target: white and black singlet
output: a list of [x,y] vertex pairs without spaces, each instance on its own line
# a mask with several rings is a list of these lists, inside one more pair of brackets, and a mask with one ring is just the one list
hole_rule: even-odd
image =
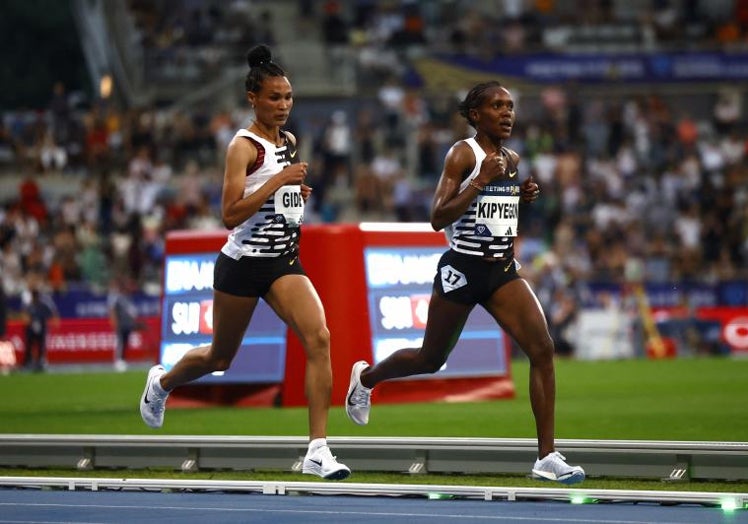
[[[303,221],[304,205],[300,185],[290,185],[282,187],[267,199],[258,212],[234,228],[229,235],[227,241],[220,251],[235,260],[245,256],[251,257],[272,258],[297,253],[300,236],[300,226]],[[247,167],[243,197],[247,197],[288,165],[299,161],[295,145],[289,140],[285,132],[281,131],[281,135],[285,138],[283,145],[279,146],[245,129],[240,129],[235,135],[251,141],[257,149],[257,159],[253,165]]]
[[[513,247],[514,239],[517,235],[520,194],[520,185],[516,166],[510,163],[507,178],[494,180],[479,193],[462,216],[444,229],[450,248],[456,252],[486,258],[509,259],[513,258]],[[475,167],[460,185],[460,191],[464,190],[472,180],[476,178],[486,153],[473,137],[463,141],[470,146],[475,156]],[[502,149],[502,153],[509,159],[508,152]]]

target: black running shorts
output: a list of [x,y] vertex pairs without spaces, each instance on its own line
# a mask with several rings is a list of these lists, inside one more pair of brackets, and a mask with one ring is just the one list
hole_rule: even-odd
[[267,294],[273,282],[284,275],[293,274],[306,275],[297,255],[291,255],[276,257],[254,257],[246,256],[236,260],[220,252],[217,258],[214,270],[214,289],[232,295],[246,297],[262,297]]
[[437,271],[434,281],[434,289],[442,296],[451,301],[468,305],[478,304],[489,298],[496,290],[507,283],[520,277],[517,273],[517,268],[514,259],[505,259],[487,260],[481,257],[463,254],[449,249],[442,256],[438,264]]

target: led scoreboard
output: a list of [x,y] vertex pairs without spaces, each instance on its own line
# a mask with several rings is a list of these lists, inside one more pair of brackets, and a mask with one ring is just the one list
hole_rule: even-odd
[[[359,359],[377,363],[400,348],[419,348],[422,343],[432,285],[439,257],[447,248],[445,234],[435,231],[426,223],[362,223],[305,226],[301,243],[301,261],[319,293],[325,308],[330,333],[333,374],[333,404],[344,404],[352,364]],[[469,316],[461,336],[445,365],[437,373],[407,377],[381,383],[373,391],[373,402],[469,401],[513,397],[515,392],[510,372],[510,346],[508,338],[483,308],[477,306]],[[286,378],[302,373],[303,352],[291,336],[287,345]],[[302,390],[291,385],[284,382],[284,403],[300,405],[304,399]]]
[[[166,255],[165,259],[164,292],[162,306],[162,320],[161,363],[169,370],[189,349],[210,344],[213,332],[212,319],[213,270],[217,252],[207,254],[203,253]],[[284,374],[286,339],[286,327],[263,300],[259,302],[236,357],[228,370],[208,375],[194,382],[197,383],[277,383],[282,381]]]
[[[372,333],[372,358],[374,362],[379,362],[398,349],[407,347],[418,348],[422,344],[433,280],[439,259],[445,247],[366,247],[364,252],[370,325]],[[504,335],[490,315],[482,307],[476,307],[471,313],[460,337],[447,362],[433,377],[463,377],[502,374],[507,372]]]

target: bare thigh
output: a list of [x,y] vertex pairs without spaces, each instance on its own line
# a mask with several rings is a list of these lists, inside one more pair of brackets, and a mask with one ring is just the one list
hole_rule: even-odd
[[456,303],[448,300],[434,292],[430,299],[427,324],[424,337],[423,345],[421,350],[427,360],[444,362],[456,344],[463,329],[469,314],[474,306]]
[[553,350],[553,345],[544,313],[536,296],[526,281],[520,278],[512,281],[496,290],[492,296],[482,304],[498,323],[519,345],[530,358],[539,357],[544,353]]
[[294,332],[301,340],[308,351],[318,337],[325,335],[327,329],[326,324],[326,319],[322,303],[314,287],[308,277],[304,275],[293,274],[281,277],[274,282],[265,297],[266,301],[276,313]]
[[240,297],[215,290],[213,304],[213,341],[211,349],[214,358],[224,360],[232,360],[240,346],[259,299],[255,297]]

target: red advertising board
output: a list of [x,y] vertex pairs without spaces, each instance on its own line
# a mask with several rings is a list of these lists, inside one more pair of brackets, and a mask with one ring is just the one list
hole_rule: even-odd
[[[344,401],[352,364],[358,360],[377,362],[399,347],[419,347],[425,325],[425,313],[438,258],[447,246],[443,233],[435,232],[426,224],[363,224],[306,227],[302,236],[301,259],[325,305],[332,342],[332,361],[334,378],[333,403],[340,406]],[[373,394],[374,402],[459,401],[514,397],[515,391],[511,377],[508,339],[481,308],[476,308],[466,324],[463,336],[444,368],[434,375],[395,380],[378,385]],[[299,405],[304,403],[302,383],[288,380],[303,372],[303,351],[297,339],[291,337],[288,344],[287,371],[284,404]]]
[[711,321],[719,325],[719,334],[720,342],[726,346],[733,355],[741,355],[748,356],[748,308],[744,307],[709,306],[695,308],[693,312],[685,311],[681,308],[655,308],[653,312],[658,322],[665,322],[672,319],[688,319],[692,315],[694,320]]
[[697,310],[698,317],[707,320],[715,320],[719,322],[721,326],[721,340],[730,347],[732,353],[739,354],[748,355],[748,308],[730,307],[702,307]]
[[[418,347],[422,337],[431,286],[438,258],[446,248],[445,235],[429,230],[426,224],[363,224],[305,225],[300,248],[300,258],[324,305],[331,336],[331,356],[334,380],[332,404],[343,405],[351,367],[356,360],[378,361],[399,347]],[[466,325],[465,340],[458,344],[445,367],[436,374],[388,382],[377,387],[373,398],[378,402],[394,402],[440,400],[462,401],[514,397],[514,385],[510,375],[508,340],[487,313],[477,308]],[[169,330],[170,312],[176,304],[197,302],[204,299],[201,289],[185,289],[183,277],[174,277],[173,294],[168,283],[172,270],[182,273],[189,267],[196,275],[207,273],[206,265],[227,239],[224,232],[171,232],[166,238],[166,289],[163,312],[161,360],[175,348],[182,350],[188,341],[182,334],[180,340]],[[304,392],[305,359],[303,346],[292,332],[286,330],[280,400],[283,406],[301,406],[307,404]],[[252,324],[238,358],[247,359],[242,365],[252,366],[253,357]],[[211,388],[220,387],[220,377],[211,379]],[[252,370],[247,369],[244,377],[253,377]],[[226,389],[237,383],[226,381]],[[205,343],[196,336],[194,344]],[[273,319],[265,318],[263,326]]]
[[[52,364],[106,364],[114,362],[115,334],[108,318],[91,318],[89,319],[61,319],[59,325],[50,328],[47,340],[47,363]],[[142,319],[145,328],[132,333],[126,359],[135,362],[139,361],[150,362],[157,360],[159,340],[160,317],[147,317]],[[24,325],[19,321],[9,321],[6,339],[12,344],[16,354],[16,365],[23,365],[25,350]]]

